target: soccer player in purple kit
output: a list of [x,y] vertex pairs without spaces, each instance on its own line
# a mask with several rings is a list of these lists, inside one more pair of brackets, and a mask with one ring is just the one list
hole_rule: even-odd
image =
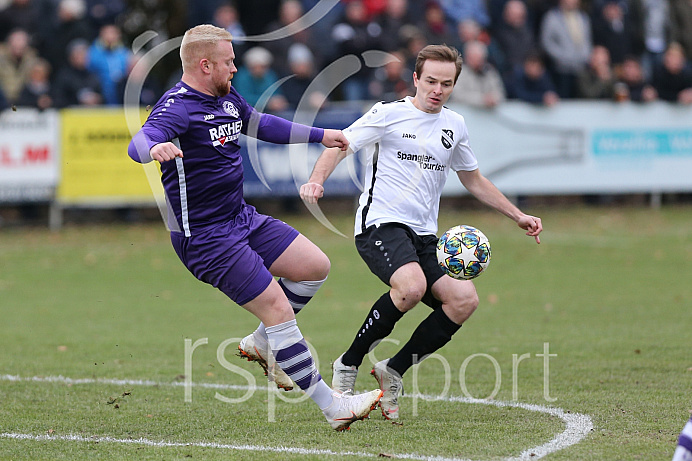
[[672,461],[692,461],[692,416],[684,427],[679,436],[678,440],[678,444],[674,453]]
[[162,181],[168,203],[172,245],[183,264],[199,279],[219,289],[232,300],[259,318],[261,322],[256,331],[242,340],[239,348],[243,356],[258,361],[280,388],[292,389],[293,381],[313,399],[335,430],[347,430],[352,422],[365,418],[376,405],[383,393],[379,390],[356,395],[334,391],[324,382],[314,364],[312,356],[296,323],[295,314],[315,293],[327,277],[330,265],[328,258],[317,246],[284,222],[259,213],[243,199],[243,170],[238,141],[241,132],[273,143],[319,142],[328,147],[347,148],[348,142],[340,131],[305,126],[255,111],[230,84],[236,70],[231,35],[226,30],[209,25],[199,25],[188,30],[183,37],[180,49],[183,72],[182,79],[159,100],[141,129],[130,142],[128,153],[133,160],[143,163],[155,160],[161,163]]

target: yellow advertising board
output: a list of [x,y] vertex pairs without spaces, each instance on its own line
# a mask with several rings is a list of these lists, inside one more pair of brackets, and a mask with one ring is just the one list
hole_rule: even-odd
[[[62,143],[61,180],[57,192],[57,198],[63,204],[155,204],[157,198],[162,199],[163,193],[156,162],[152,162],[144,166],[131,160],[127,153],[127,148],[132,136],[126,122],[124,110],[120,108],[108,108],[88,109],[77,108],[63,110],[61,114],[62,134]],[[143,108],[140,115],[142,122],[146,120],[147,114]],[[149,169],[147,175],[145,168]]]

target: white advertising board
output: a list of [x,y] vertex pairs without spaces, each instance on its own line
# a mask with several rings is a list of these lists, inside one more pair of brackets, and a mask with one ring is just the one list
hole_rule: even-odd
[[[660,102],[647,104],[582,101],[576,102],[562,102],[551,108],[508,102],[493,110],[484,110],[455,105],[449,107],[464,116],[469,130],[471,145],[478,159],[481,172],[490,179],[506,194],[520,195],[688,192],[692,191],[692,107]],[[444,193],[454,195],[465,192],[458,179],[450,175]]]
[[36,110],[19,108],[15,111],[9,110],[0,113],[0,202],[24,202],[48,200],[52,198],[59,179],[59,113],[52,110],[40,112]]

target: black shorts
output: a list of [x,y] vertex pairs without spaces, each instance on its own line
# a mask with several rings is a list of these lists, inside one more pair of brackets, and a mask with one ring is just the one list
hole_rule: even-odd
[[438,264],[436,254],[436,245],[438,241],[438,237],[434,235],[419,235],[406,225],[399,223],[385,223],[377,227],[373,225],[355,237],[356,248],[372,273],[379,277],[384,283],[390,286],[390,279],[397,269],[410,262],[418,262],[421,267],[426,278],[427,290],[421,301],[434,309],[441,306],[441,302],[433,297],[431,290],[432,285],[441,277],[445,275]]

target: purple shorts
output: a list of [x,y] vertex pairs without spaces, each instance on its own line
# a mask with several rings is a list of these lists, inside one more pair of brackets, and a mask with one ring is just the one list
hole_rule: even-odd
[[273,277],[268,269],[273,263],[287,248],[299,234],[297,230],[280,220],[258,213],[251,205],[246,205],[232,221],[211,227],[201,231],[194,231],[192,237],[185,237],[183,233],[171,232],[171,241],[178,256],[191,273],[200,280],[217,288],[239,305],[243,305],[260,295],[269,285]]

